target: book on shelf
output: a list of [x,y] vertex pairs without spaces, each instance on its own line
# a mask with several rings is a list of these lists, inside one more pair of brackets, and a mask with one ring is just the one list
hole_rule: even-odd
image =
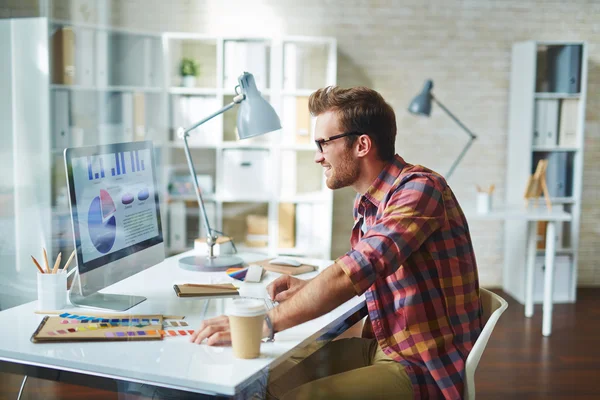
[[133,93],[133,137],[135,141],[141,141],[145,140],[145,133],[146,129],[145,122],[145,98],[143,93]]
[[559,146],[568,147],[577,147],[577,127],[579,99],[564,99],[561,101],[560,112],[560,118],[558,142]]
[[279,244],[277,245],[281,248],[291,248],[295,247],[295,211],[296,205],[293,203],[279,203],[279,210],[278,237]]
[[72,27],[61,27],[56,30],[52,36],[52,83],[56,84],[73,85],[75,81],[75,33]]

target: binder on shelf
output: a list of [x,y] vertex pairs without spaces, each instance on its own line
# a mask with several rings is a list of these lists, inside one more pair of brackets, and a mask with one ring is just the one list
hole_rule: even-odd
[[96,84],[98,87],[103,88],[109,85],[108,79],[109,71],[109,66],[108,61],[109,57],[108,42],[108,31],[98,30],[95,33],[95,57],[96,75],[95,73]]
[[278,247],[283,248],[291,248],[295,247],[295,211],[296,205],[293,203],[279,203],[279,222],[278,226],[279,228],[279,242]]
[[85,86],[93,86],[95,82],[94,75],[94,50],[95,46],[94,32],[90,29],[79,28],[76,30],[75,51],[75,84]]
[[133,121],[134,141],[141,141],[145,140],[145,134],[146,130],[145,121],[145,98],[143,93],[133,93]]
[[75,80],[75,31],[70,27],[61,27],[52,35],[52,82],[56,84],[73,85]]
[[555,99],[537,99],[535,102],[535,118],[533,144],[535,146],[556,146],[557,143],[559,112],[559,100]]
[[311,116],[309,112],[308,103],[309,98],[304,96],[296,98],[296,120],[295,139],[296,143],[301,144],[306,144],[310,143],[311,135],[311,124],[312,126]]
[[549,86],[551,92],[566,93],[578,93],[580,89],[580,79],[581,59],[582,45],[561,45],[559,46],[549,46],[548,51]]
[[256,85],[260,91],[267,87],[267,73],[268,61],[267,46],[265,43],[257,41],[236,41],[230,40],[225,42],[224,51],[224,78],[223,87],[227,89],[235,87],[238,83],[237,78],[241,75],[240,71],[248,71],[252,73],[254,77]]
[[271,174],[269,159],[270,151],[265,149],[223,149],[222,154],[223,169],[222,194],[227,197],[254,196],[266,197],[272,193]]
[[545,136],[543,133],[545,130],[545,103],[541,100],[536,100],[534,110],[535,114],[534,119],[534,129],[532,145],[535,146],[543,146],[545,143]]
[[247,247],[267,247],[269,238],[268,233],[268,217],[263,215],[258,215],[248,214],[246,218],[247,231],[245,243]]
[[558,142],[559,146],[570,147],[577,147],[577,127],[579,99],[564,99],[561,101],[560,112],[559,135]]
[[186,209],[185,202],[181,201],[176,201],[169,204],[169,246],[174,249],[185,249],[187,240],[186,213]]
[[121,111],[121,116],[123,136],[124,141],[128,142],[134,140],[134,95],[130,92],[123,92],[121,95],[122,106]]
[[550,197],[565,197],[570,195],[568,188],[568,152],[553,152],[548,155],[548,165],[546,173],[546,180]]
[[58,149],[63,149],[70,146],[69,107],[69,92],[64,90],[56,90],[52,92],[53,124],[52,136],[54,140],[53,148]]
[[280,188],[281,192],[281,196],[293,196],[297,194],[297,156],[296,152],[290,151],[284,151],[281,158],[280,180],[281,186]]

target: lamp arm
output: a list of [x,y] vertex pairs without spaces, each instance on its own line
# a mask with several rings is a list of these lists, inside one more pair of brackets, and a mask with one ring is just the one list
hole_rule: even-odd
[[462,128],[472,139],[474,139],[478,136],[471,131],[455,116],[437,99],[431,93],[431,98]]
[[454,161],[445,177],[448,180],[452,174],[457,166],[465,155],[471,146],[473,142],[477,137],[474,133],[470,130],[453,114],[437,99],[432,95],[431,96],[432,100],[434,100],[450,117],[452,119],[470,136],[469,142],[465,146],[461,152],[456,160]]
[[192,127],[186,129],[182,128],[178,128],[178,134],[184,141],[184,149],[187,161],[188,167],[192,177],[192,181],[195,191],[197,201],[202,213],[204,225],[207,233],[208,257],[210,258],[214,258],[214,244],[216,244],[217,236],[213,235],[213,231],[210,225],[205,206],[199,186],[195,169],[192,159],[188,142],[189,132],[195,129],[199,126],[230,109],[245,99],[245,95],[239,95],[235,97],[233,102],[191,126]]

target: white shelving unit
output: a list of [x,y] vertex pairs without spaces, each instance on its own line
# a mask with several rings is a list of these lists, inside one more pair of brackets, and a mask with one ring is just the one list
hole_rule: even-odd
[[[577,268],[581,207],[586,98],[587,94],[587,44],[583,42],[550,42],[528,41],[514,44],[512,50],[512,60],[510,94],[506,200],[507,204],[521,205],[525,202],[523,197],[528,180],[540,159],[550,159],[547,177],[553,207],[561,207],[572,215],[572,222],[561,224],[557,232],[557,251],[554,301],[560,303],[570,303],[576,301]],[[524,282],[527,229],[526,222],[506,221],[505,229],[503,289],[520,302],[524,303],[525,293]],[[539,253],[536,262],[536,288],[533,301],[540,303],[542,299],[542,277],[543,261],[543,239],[538,242]],[[558,54],[575,49],[579,57],[567,57],[572,64],[560,64]],[[570,90],[562,90],[568,79],[572,79]],[[544,226],[538,226],[539,239],[545,232]],[[545,207],[544,202],[540,200],[537,207]]]
[[162,66],[162,36],[158,34],[54,19],[48,19],[48,37],[50,76],[50,126],[52,170],[52,242],[56,253],[70,254],[73,248],[63,155],[63,148],[141,140],[153,140],[157,151],[158,168],[162,168],[160,150],[166,126],[167,115]]
[[[238,248],[268,254],[292,254],[329,258],[331,249],[332,193],[326,186],[321,167],[314,163],[314,145],[311,138],[312,124],[307,107],[308,96],[316,89],[336,83],[336,41],[330,38],[286,37],[275,40],[266,38],[222,37],[184,33],[156,33],[49,19],[50,85],[53,241],[57,250],[69,255],[72,245],[63,157],[63,148],[150,139],[155,144],[161,190],[161,211],[165,242],[170,254],[193,248],[193,239],[204,236],[197,204],[188,184],[190,179],[182,144],[173,132],[180,126],[187,127],[232,101],[238,76],[245,71],[253,73],[262,94],[274,107],[282,121],[283,131],[239,142],[235,130],[237,109],[231,110],[193,131],[190,140],[194,162],[199,175],[204,175],[201,185],[213,228],[233,237]],[[243,180],[227,159],[232,155],[262,154],[255,162],[262,164],[267,176],[257,174]],[[195,87],[182,87],[178,67],[182,57],[194,58],[201,64]],[[261,240],[249,240],[259,223],[249,229],[245,218],[250,215],[261,216],[267,227]],[[279,216],[280,208],[288,214],[285,220]],[[280,243],[280,233],[287,239]]]
[[[165,163],[172,167],[166,171],[165,182],[173,182],[176,173],[182,181],[189,177],[182,143],[174,134],[179,126],[187,127],[232,101],[238,76],[245,71],[252,73],[262,94],[274,107],[282,121],[282,131],[239,142],[235,131],[237,110],[229,110],[191,133],[191,151],[197,171],[209,184],[204,196],[214,214],[214,228],[234,238],[238,250],[276,254],[290,254],[329,258],[331,250],[332,193],[327,187],[320,167],[314,163],[314,145],[311,138],[311,123],[307,107],[307,98],[315,89],[336,83],[336,41],[330,38],[285,37],[278,40],[260,38],[218,37],[194,34],[164,33],[163,38],[165,80],[169,106],[169,131],[166,143]],[[165,193],[168,237],[173,237],[175,243],[168,242],[170,252],[191,248],[196,237],[205,237],[190,183],[185,194],[173,194],[172,187],[166,187]],[[199,62],[201,73],[194,88],[179,87],[178,64],[182,57],[194,58]],[[240,157],[261,154],[246,163],[263,169],[246,181],[228,157],[233,154]],[[248,229],[247,216],[261,217],[266,226],[259,229],[254,225]],[[289,212],[285,224],[279,214],[281,204]],[[280,234],[291,235],[292,242],[280,243]],[[181,202],[186,202],[185,215],[181,214]],[[258,234],[262,240],[247,240]],[[183,247],[179,238],[186,235]],[[179,233],[174,235],[173,229],[178,229]]]

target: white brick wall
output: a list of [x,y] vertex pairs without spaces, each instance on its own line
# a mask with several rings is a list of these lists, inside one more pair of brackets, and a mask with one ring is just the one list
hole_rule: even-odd
[[[397,151],[409,162],[422,164],[445,173],[468,137],[437,107],[430,119],[421,119],[408,114],[406,107],[428,77],[434,80],[436,96],[480,137],[456,171],[450,182],[464,208],[474,205],[475,185],[496,184],[496,199],[500,201],[504,198],[505,177],[510,50],[513,42],[527,40],[586,40],[589,44],[589,69],[583,205],[579,266],[579,284],[600,286],[599,246],[600,238],[600,167],[600,3],[583,0],[560,1],[536,0],[424,0],[373,0],[369,1],[349,0],[238,0],[234,1],[218,0],[114,0],[112,4],[112,24],[144,30],[171,31],[188,31],[215,34],[272,34],[323,35],[338,38],[338,81],[341,86],[366,85],[381,92],[397,111],[398,130]],[[501,285],[502,251],[502,223],[472,222],[471,227],[479,265],[481,284]],[[347,251],[353,194],[350,189],[335,194],[334,207],[333,258]],[[55,1],[55,17],[94,20],[93,1]],[[37,8],[37,2],[8,1],[8,6],[0,4],[0,16],[22,16],[27,3]]]

